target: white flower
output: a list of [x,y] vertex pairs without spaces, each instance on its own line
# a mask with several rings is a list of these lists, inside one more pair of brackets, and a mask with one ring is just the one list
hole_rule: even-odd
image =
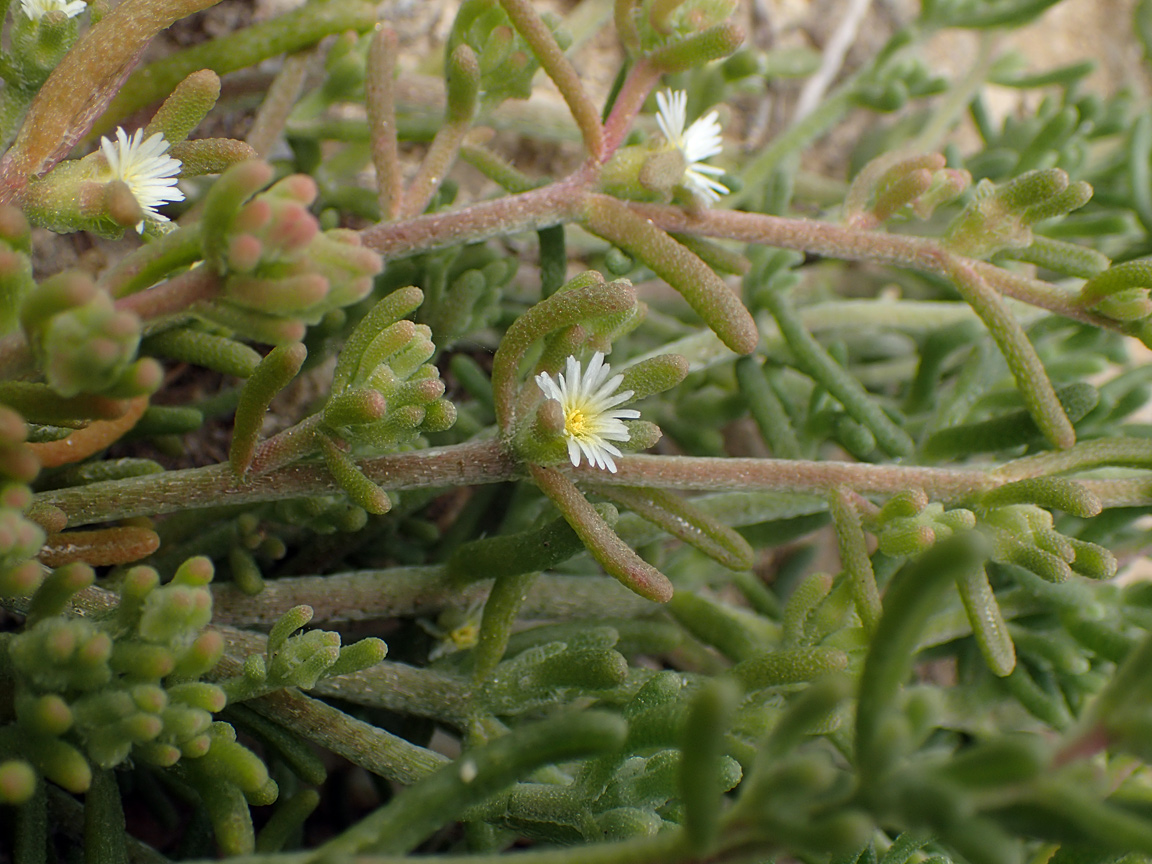
[[658,114],[657,121],[667,141],[681,153],[688,164],[681,184],[708,202],[715,202],[730,190],[715,179],[724,173],[722,169],[701,163],[705,160],[722,152],[721,131],[717,112],[713,111],[698,119],[686,130],[687,91],[669,91],[657,93]]
[[[161,133],[156,133],[144,140],[144,130],[138,129],[129,137],[122,127],[116,129],[117,141],[113,142],[106,137],[101,138],[100,147],[111,174],[110,179],[119,179],[126,183],[148,219],[168,221],[167,217],[157,212],[156,208],[167,203],[184,200],[184,195],[176,186],[178,180],[176,176],[182,167],[182,162],[167,155],[169,144]],[[143,226],[142,221],[136,227],[139,232]]]
[[25,16],[34,21],[40,20],[45,14],[55,11],[62,11],[68,19],[75,17],[87,8],[87,3],[82,0],[73,0],[69,3],[64,0],[21,0],[21,9]]
[[615,408],[633,396],[633,391],[615,392],[623,380],[623,375],[619,374],[610,377],[611,367],[604,361],[604,353],[595,352],[586,371],[582,372],[581,363],[572,356],[568,356],[566,373],[557,374],[555,382],[548,373],[540,373],[535,380],[546,397],[560,402],[564,417],[564,433],[572,465],[580,466],[582,454],[591,465],[615,473],[617,469],[613,457],[620,457],[622,452],[609,441],[627,442],[631,435],[621,420],[640,418],[639,410]]

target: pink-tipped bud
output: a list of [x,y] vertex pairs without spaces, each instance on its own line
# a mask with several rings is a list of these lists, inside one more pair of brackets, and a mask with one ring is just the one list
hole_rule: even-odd
[[284,178],[272,187],[269,191],[268,195],[296,201],[305,206],[311,205],[317,197],[318,190],[314,180],[307,175],[295,174]]
[[21,482],[28,482],[35,478],[40,468],[40,464],[34,452],[27,445],[16,445],[18,446],[4,447],[0,446],[0,475]]
[[36,560],[29,560],[8,569],[0,574],[0,596],[29,596],[38,589],[44,578],[44,569]]
[[14,485],[0,488],[0,507],[9,508],[17,510],[23,510],[31,505],[32,501],[32,492],[28,487],[20,485]]
[[208,585],[214,577],[214,569],[211,559],[203,556],[196,556],[185,561],[178,569],[172,581],[183,585],[196,586]]
[[284,279],[265,279],[249,276],[237,276],[229,279],[226,288],[229,299],[242,306],[271,315],[303,311],[317,304],[327,296],[329,289],[328,280],[318,274],[305,274]]
[[260,197],[244,205],[239,212],[233,224],[234,230],[238,232],[257,232],[264,228],[270,223],[272,216],[272,207],[270,202],[264,198]]
[[264,252],[262,243],[252,234],[244,233],[233,236],[229,244],[228,255],[228,263],[230,268],[236,271],[247,273],[253,271],[260,262]]
[[294,203],[284,203],[275,208],[275,217],[269,231],[269,243],[275,248],[289,252],[300,251],[309,244],[319,231],[318,221],[303,207]]

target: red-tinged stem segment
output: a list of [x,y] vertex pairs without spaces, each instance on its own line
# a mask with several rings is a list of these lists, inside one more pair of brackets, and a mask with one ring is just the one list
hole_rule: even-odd
[[649,95],[660,79],[661,72],[642,57],[630,71],[619,91],[610,113],[604,125],[606,155],[610,155],[617,150],[628,134],[636,117],[642,109]]
[[973,268],[990,286],[1008,296],[1067,317],[1107,329],[1117,329],[1117,322],[1090,313],[1078,305],[1079,292],[1060,288],[1042,280],[1032,279],[989,263],[961,258],[945,251],[936,240],[846,227],[822,222],[735,211],[709,210],[691,212],[675,207],[660,205],[630,204],[631,209],[665,231],[729,239],[845,259],[888,264],[950,276],[950,269],[958,260]]
[[431,214],[392,224],[379,224],[362,231],[360,235],[363,244],[389,259],[401,258],[425,252],[517,233],[537,230],[559,224],[575,221],[581,211],[588,174],[581,172],[565,180],[539,189],[484,202],[453,212]]
[[367,76],[365,84],[366,106],[370,127],[373,163],[376,170],[381,220],[388,222],[397,217],[403,194],[401,169],[398,152],[398,132],[396,124],[395,73],[398,48],[398,36],[395,30],[385,27],[375,33],[370,44],[367,62]]
[[0,201],[11,201],[18,198],[29,178],[41,175],[62,159],[89,129],[115,95],[152,37],[179,19],[216,4],[220,0],[126,0],[90,28],[60,62],[39,91],[30,108],[16,140],[0,163]]
[[[568,470],[576,482],[689,490],[821,492],[841,486],[865,495],[886,496],[915,487],[943,502],[962,501],[1009,482],[1105,464],[1152,466],[1152,455],[1147,442],[1099,441],[1079,445],[1071,451],[1044,454],[998,468],[994,465],[960,469],[824,461],[627,455],[617,460],[618,472],[614,474],[587,467]],[[271,501],[286,497],[328,494],[339,491],[329,472],[318,462],[283,467],[258,477],[238,479],[227,464],[142,476],[37,494],[37,507],[58,507],[67,517],[67,527],[203,507]],[[528,470],[496,441],[483,441],[386,456],[359,463],[364,475],[387,490],[465,486],[504,482],[522,478]],[[1136,479],[1080,481],[1107,507],[1152,504],[1152,475]]]

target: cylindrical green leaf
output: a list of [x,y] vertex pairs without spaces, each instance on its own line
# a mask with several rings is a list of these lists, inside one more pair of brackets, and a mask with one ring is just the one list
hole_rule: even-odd
[[666,576],[645,561],[616,535],[595,509],[568,478],[553,469],[532,465],[531,469],[534,480],[554,503],[593,556],[609,574],[638,594],[656,602],[667,602],[673,594],[673,588]]
[[102,769],[94,772],[92,783],[84,797],[84,847],[86,864],[125,864],[128,860],[126,826],[119,788],[113,770]]
[[251,465],[265,414],[274,396],[288,384],[299,371],[307,355],[307,348],[301,343],[291,343],[274,348],[258,365],[241,391],[233,425],[233,435],[229,456],[230,464],[237,475],[243,476]]
[[959,575],[975,569],[983,559],[978,539],[973,533],[964,533],[938,543],[918,560],[905,567],[894,576],[885,593],[884,610],[872,639],[861,676],[856,718],[856,739],[857,761],[865,784],[878,779],[885,769],[888,749],[884,739],[892,712],[899,711],[898,699],[900,688],[911,672],[918,644],[937,600],[945,587]]
[[733,607],[695,592],[681,589],[668,602],[668,610],[686,629],[703,642],[713,646],[724,655],[737,662],[759,656],[775,641],[778,631],[776,624],[746,610]]
[[722,780],[725,745],[724,737],[727,733],[740,698],[739,688],[731,681],[720,678],[708,681],[692,699],[685,722],[680,771],[680,791],[684,809],[684,830],[689,847],[698,855],[705,855],[712,847],[719,832],[722,795],[729,785]]
[[483,801],[539,767],[604,753],[621,747],[627,735],[627,723],[617,715],[594,711],[584,711],[573,714],[564,714],[541,722],[520,726],[503,737],[477,748],[466,751],[459,759],[412,785],[386,805],[320,848],[319,854],[326,856],[344,856],[370,850],[378,854],[406,854],[444,824],[458,818],[469,807]]
[[996,676],[1003,677],[1009,675],[1015,667],[1016,658],[1014,645],[983,567],[978,567],[969,572],[958,574],[957,585],[978,645],[989,668]]
[[[453,553],[446,566],[446,574],[458,585],[465,585],[478,580],[511,576],[550,569],[584,550],[584,545],[576,533],[562,517],[551,521],[539,528],[517,533],[491,536],[463,544]],[[612,505],[600,505],[596,508],[609,524],[615,523],[617,515]]]
[[261,356],[252,348],[240,342],[190,327],[179,327],[150,336],[143,340],[140,347],[141,353],[153,354],[186,362],[245,379],[252,375],[261,360]]
[[645,262],[651,269],[684,297],[694,310],[731,350],[739,354],[749,354],[754,351],[759,340],[759,332],[753,319],[738,297],[716,273],[696,255],[615,198],[603,195],[590,195],[585,212],[585,225],[593,232]]
[[754,559],[753,550],[739,533],[711,517],[684,498],[670,491],[650,488],[615,486],[598,486],[597,493],[626,507],[681,540],[695,547],[727,568],[738,571],[751,569]]
[[473,653],[473,680],[480,684],[490,675],[504,656],[512,629],[527,592],[536,579],[539,573],[530,572],[514,575],[507,575],[497,578],[485,603],[479,638]]
[[741,662],[732,668],[731,674],[748,690],[806,682],[836,672],[842,671],[848,666],[848,656],[840,650],[823,647],[774,650]]
[[830,511],[832,515],[840,551],[841,562],[848,579],[856,609],[865,627],[869,632],[874,631],[882,612],[880,597],[860,516],[852,502],[851,495],[847,490],[839,490],[830,497]]

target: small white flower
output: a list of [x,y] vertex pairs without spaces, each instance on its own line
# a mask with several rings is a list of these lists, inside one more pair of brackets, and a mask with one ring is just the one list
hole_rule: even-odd
[[[106,137],[101,138],[100,147],[112,175],[107,179],[119,179],[126,183],[148,219],[168,221],[167,217],[157,212],[156,208],[164,204],[184,200],[184,195],[176,186],[182,162],[167,155],[169,144],[161,133],[156,133],[144,140],[144,130],[138,129],[129,137],[122,127],[116,129],[117,141],[113,142]],[[143,226],[142,221],[136,227],[139,232]]]
[[583,373],[580,361],[571,355],[567,359],[566,373],[557,374],[555,382],[548,373],[540,373],[535,380],[546,397],[560,402],[564,417],[564,431],[570,459],[574,466],[580,466],[582,455],[593,466],[615,473],[617,469],[613,457],[622,456],[621,451],[610,442],[627,442],[631,435],[621,420],[640,418],[639,410],[615,408],[633,396],[634,391],[615,392],[623,380],[623,375],[619,374],[610,377],[611,366],[604,362],[604,353],[596,352]]
[[34,21],[40,20],[45,14],[55,11],[62,11],[69,18],[74,18],[87,8],[87,3],[82,0],[73,0],[69,3],[64,0],[21,0],[21,9],[25,16]]
[[703,117],[698,119],[686,130],[687,91],[668,91],[657,93],[658,114],[657,121],[668,143],[680,151],[688,165],[681,184],[710,203],[716,201],[723,195],[728,194],[729,189],[717,180],[724,172],[719,167],[703,164],[703,160],[722,153],[721,129],[716,111],[712,111]]

